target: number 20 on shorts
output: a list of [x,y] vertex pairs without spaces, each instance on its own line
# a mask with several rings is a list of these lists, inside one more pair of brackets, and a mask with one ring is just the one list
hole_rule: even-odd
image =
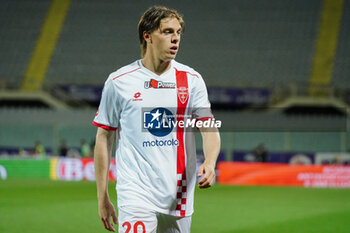
[[[133,232],[130,232],[130,231],[132,227],[131,223],[129,222],[124,222],[122,225],[123,228],[127,227],[126,228],[126,229],[125,233],[139,233],[143,232],[141,233],[146,233],[146,229],[144,223],[140,221],[138,221],[134,224],[133,228]],[[139,225],[142,229],[141,230],[143,231],[139,232],[138,231],[138,229]]]

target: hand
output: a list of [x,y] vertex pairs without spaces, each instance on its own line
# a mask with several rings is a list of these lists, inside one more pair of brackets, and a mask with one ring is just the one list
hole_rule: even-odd
[[204,174],[204,175],[198,183],[198,187],[202,189],[204,188],[208,188],[212,186],[215,180],[215,163],[214,165],[204,161],[204,163],[199,167],[197,176],[200,177]]
[[111,203],[109,199],[107,199],[107,200],[99,202],[99,216],[105,228],[106,229],[110,231],[115,232],[113,225],[110,220],[112,216],[112,218],[114,223],[117,224],[117,219],[114,207],[112,203]]

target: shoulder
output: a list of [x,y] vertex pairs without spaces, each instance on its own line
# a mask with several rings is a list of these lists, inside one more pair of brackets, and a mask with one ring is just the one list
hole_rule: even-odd
[[126,77],[127,75],[137,71],[141,68],[139,64],[138,60],[132,63],[122,67],[115,71],[110,74],[107,80],[107,82],[110,81],[115,81],[123,77]]
[[185,65],[174,60],[172,61],[173,63],[173,67],[174,67],[176,71],[180,71],[185,72],[189,75],[195,78],[202,79],[201,75],[195,70],[189,66]]

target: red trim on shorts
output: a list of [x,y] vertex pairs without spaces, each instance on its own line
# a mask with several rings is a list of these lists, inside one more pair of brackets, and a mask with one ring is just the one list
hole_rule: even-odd
[[93,121],[92,124],[98,127],[108,130],[116,131],[117,129],[117,127],[113,127],[97,123],[98,122]]
[[131,73],[139,69],[141,69],[141,67],[139,67],[135,69],[127,72],[119,75],[113,78],[112,80],[114,80],[126,74]]

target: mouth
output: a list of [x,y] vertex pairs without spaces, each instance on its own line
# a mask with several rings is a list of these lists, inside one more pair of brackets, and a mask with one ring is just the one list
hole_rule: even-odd
[[178,46],[172,46],[170,49],[171,54],[176,54],[178,49]]

